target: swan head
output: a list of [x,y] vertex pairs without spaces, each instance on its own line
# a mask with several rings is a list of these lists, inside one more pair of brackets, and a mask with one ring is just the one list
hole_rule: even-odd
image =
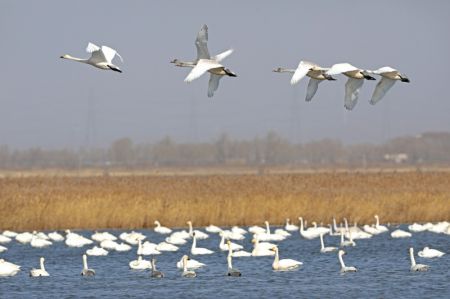
[[339,250],[338,254],[340,255],[338,256],[342,256],[346,254],[347,253],[343,250]]
[[237,77],[237,74],[233,72],[229,69],[228,68],[224,68],[224,70],[226,74],[227,75],[231,77]]
[[63,54],[65,55],[60,56],[60,58],[65,59],[70,59],[71,57],[71,56],[67,54]]
[[279,250],[278,249],[277,246],[273,246],[275,247],[270,248],[270,250],[275,252]]
[[401,81],[402,82],[410,83],[410,82],[409,78],[405,77],[403,77],[400,79]]
[[227,245],[230,245],[231,243],[231,241],[229,239],[226,241]]
[[273,69],[273,72],[282,72],[283,69],[280,67]]
[[156,225],[160,225],[160,222],[157,220],[155,220],[154,223]]
[[186,224],[191,225],[192,225],[192,220],[191,222],[190,220],[186,222]]

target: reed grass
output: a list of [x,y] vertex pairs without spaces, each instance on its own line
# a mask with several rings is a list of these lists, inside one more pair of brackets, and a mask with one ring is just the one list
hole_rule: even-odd
[[153,226],[153,221],[158,219],[165,225],[173,227],[186,226],[186,220],[192,220],[195,226],[204,226],[212,223],[218,225],[241,225],[262,224],[265,219],[274,224],[282,224],[287,216],[295,221],[299,215],[311,221],[329,223],[334,216],[340,221],[343,217],[362,223],[373,223],[373,214],[379,214],[383,222],[402,223],[450,220],[450,172],[351,173],[336,172],[331,173],[270,174],[262,175],[245,174],[231,175],[182,175],[159,176],[155,175],[97,176],[50,176],[8,177],[0,178],[0,229],[33,230],[79,228],[89,229],[112,228],[145,228]]

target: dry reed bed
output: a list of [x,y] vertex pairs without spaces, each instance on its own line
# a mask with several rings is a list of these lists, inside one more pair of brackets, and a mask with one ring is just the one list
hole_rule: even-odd
[[307,219],[328,223],[334,215],[338,220],[344,217],[364,223],[372,222],[374,213],[378,213],[384,222],[403,223],[417,221],[450,220],[450,172],[403,172],[399,173],[334,173],[300,174],[236,175],[178,176],[49,177],[0,178],[0,229],[28,230],[33,229],[94,228],[136,228],[151,227],[155,218],[169,226],[185,226],[185,222],[190,219],[199,227],[212,223],[219,225],[239,225],[260,224],[265,220],[275,223],[282,223],[287,216],[294,220],[300,215]]

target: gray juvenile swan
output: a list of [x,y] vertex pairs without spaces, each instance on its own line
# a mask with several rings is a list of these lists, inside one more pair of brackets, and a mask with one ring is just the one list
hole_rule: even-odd
[[83,276],[95,276],[95,271],[93,269],[89,269],[88,266],[87,261],[87,257],[85,253],[83,256],[83,268],[81,274]]
[[154,278],[162,278],[164,277],[164,273],[156,269],[156,267],[155,262],[156,262],[155,258],[152,258],[151,261],[152,268],[151,269],[151,277]]
[[410,259],[411,263],[410,271],[414,271],[423,272],[428,271],[430,267],[428,265],[422,264],[417,264],[414,257],[414,249],[411,247],[409,250],[410,255]]

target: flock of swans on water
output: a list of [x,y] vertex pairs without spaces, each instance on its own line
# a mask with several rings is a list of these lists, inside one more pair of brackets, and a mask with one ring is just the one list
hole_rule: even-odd
[[[270,242],[280,242],[291,236],[291,232],[299,232],[301,237],[308,240],[320,238],[320,253],[336,252],[341,268],[341,272],[356,272],[358,268],[351,266],[346,266],[343,259],[345,251],[341,249],[347,246],[356,246],[355,240],[362,239],[367,239],[379,234],[389,232],[386,226],[380,225],[378,216],[375,215],[376,222],[371,225],[364,225],[361,229],[356,223],[352,226],[348,226],[348,221],[344,217],[344,225],[337,226],[335,220],[328,227],[318,226],[314,221],[312,227],[306,228],[303,218],[299,217],[299,226],[294,225],[287,219],[284,229],[279,228],[272,233],[268,221],[265,222],[266,227],[252,226],[247,229],[234,226],[230,229],[225,229],[212,225],[205,228],[208,233],[218,234],[222,237],[217,250],[222,251],[228,251],[227,262],[227,276],[241,276],[241,272],[232,266],[232,257],[244,257],[275,256],[271,267],[276,271],[288,271],[298,269],[304,263],[291,259],[280,259],[278,245]],[[192,222],[188,220],[189,230],[173,231],[169,228],[161,226],[160,222],[156,221],[154,231],[160,234],[167,235],[164,242],[158,244],[145,241],[146,236],[139,232],[122,232],[119,237],[121,243],[116,242],[119,238],[108,232],[95,232],[90,239],[66,229],[65,235],[55,232],[46,234],[42,232],[26,232],[18,233],[11,231],[4,231],[0,236],[0,244],[7,244],[13,239],[22,244],[29,244],[33,247],[40,248],[51,246],[55,242],[63,242],[70,247],[81,247],[98,242],[93,248],[86,250],[82,257],[83,266],[81,276],[95,276],[95,270],[88,268],[87,256],[107,256],[110,250],[121,251],[128,251],[137,246],[137,259],[129,262],[129,268],[139,270],[151,270],[151,277],[164,277],[164,273],[157,270],[155,256],[167,251],[176,251],[191,239],[190,256],[215,254],[213,250],[197,246],[197,240],[207,239],[209,235],[202,231],[193,229]],[[411,232],[418,232],[427,231],[450,235],[450,222],[443,221],[436,224],[429,223],[423,224],[414,223],[408,226],[409,232],[398,229],[390,233],[392,238],[404,238],[412,236]],[[196,277],[195,270],[206,265],[185,255],[176,264],[183,277]],[[13,276],[19,272],[21,267],[13,263],[0,259],[0,277]],[[424,258],[436,258],[441,257],[446,253],[427,247],[418,252],[418,256]],[[411,265],[410,271],[427,271],[430,266],[416,263],[413,248],[409,249]],[[253,234],[253,250],[249,252],[243,250],[243,246],[232,241],[244,240],[247,233]],[[40,268],[30,270],[30,277],[49,276],[44,264],[46,258],[40,257]],[[341,237],[339,247],[325,246],[323,238],[324,234]],[[142,258],[147,255],[153,256],[150,261]],[[0,253],[8,249],[0,245]]]
[[[382,99],[387,92],[397,81],[406,82],[410,82],[407,76],[401,73],[397,70],[388,66],[382,67],[376,70],[369,70],[358,68],[348,63],[341,63],[335,64],[328,68],[320,66],[314,63],[301,60],[296,69],[278,68],[274,69],[273,72],[284,73],[292,73],[291,85],[295,85],[306,76],[310,77],[307,89],[306,97],[306,101],[311,101],[317,91],[319,84],[324,81],[332,81],[336,80],[333,76],[342,74],[348,77],[345,87],[344,105],[346,109],[351,110],[355,107],[358,99],[360,90],[365,80],[377,80],[371,75],[379,75],[381,78],[374,90],[370,103],[374,105]],[[212,97],[218,88],[220,79],[225,76],[236,77],[236,73],[225,67],[221,62],[233,52],[233,48],[214,56],[211,56],[207,47],[208,37],[208,29],[207,25],[203,25],[199,32],[195,41],[195,45],[197,50],[197,58],[192,61],[183,61],[176,59],[171,61],[175,66],[193,68],[184,80],[189,83],[200,77],[208,71],[210,74],[207,96]],[[76,58],[69,55],[63,55],[62,58],[85,63],[104,70],[110,70],[118,72],[122,72],[120,68],[112,63],[113,58],[117,55],[123,63],[122,57],[112,48],[105,46],[99,47],[90,42],[86,49],[88,53],[91,53],[91,57],[87,59]]]

